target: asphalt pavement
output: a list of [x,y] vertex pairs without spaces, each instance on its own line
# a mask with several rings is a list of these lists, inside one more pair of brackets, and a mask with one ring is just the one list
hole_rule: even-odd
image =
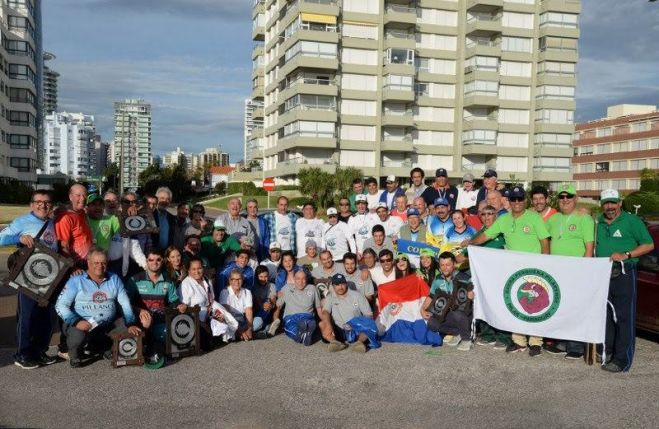
[[659,417],[659,343],[639,339],[635,363],[630,373],[609,374],[596,367],[546,354],[532,359],[525,353],[510,355],[486,346],[478,346],[469,353],[445,347],[434,348],[412,345],[385,344],[379,349],[361,355],[348,350],[330,355],[320,341],[307,349],[280,335],[272,339],[228,345],[205,355],[186,358],[156,371],[139,367],[111,368],[108,361],[99,361],[87,367],[74,369],[63,363],[33,370],[22,370],[12,364],[11,350],[0,350],[0,427],[86,428],[95,427],[238,427],[242,428],[377,427],[478,427],[499,428],[522,427],[568,427],[655,428]]

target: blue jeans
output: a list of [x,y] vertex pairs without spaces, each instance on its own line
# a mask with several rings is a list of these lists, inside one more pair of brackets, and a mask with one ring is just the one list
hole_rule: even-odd
[[19,292],[17,298],[17,320],[16,333],[18,348],[16,354],[16,358],[30,358],[34,359],[38,358],[40,354],[45,353],[48,348],[52,333],[53,328],[52,319],[54,312],[54,303],[50,303],[45,307],[39,306],[37,302],[26,295]]

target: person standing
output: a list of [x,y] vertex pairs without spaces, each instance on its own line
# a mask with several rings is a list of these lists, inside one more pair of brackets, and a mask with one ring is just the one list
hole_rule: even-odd
[[364,189],[364,181],[360,178],[355,178],[352,182],[352,191],[349,195],[348,198],[350,206],[350,211],[353,213],[357,211],[356,204],[356,196],[359,195],[365,194]]
[[254,232],[249,221],[241,216],[240,213],[242,206],[241,198],[234,197],[229,200],[227,207],[227,213],[220,216],[226,228],[227,233],[240,241],[244,237],[248,237],[253,244],[255,237]]
[[172,244],[178,248],[184,248],[186,241],[186,232],[190,224],[190,208],[188,202],[180,202],[177,207],[177,215],[176,215],[173,227],[173,240]]
[[159,228],[159,232],[152,235],[152,243],[154,247],[165,249],[174,243],[174,234],[176,221],[176,217],[167,210],[172,200],[172,191],[167,187],[161,187],[156,191],[157,207],[153,213],[156,224]]
[[456,209],[461,210],[468,209],[477,205],[476,201],[477,199],[478,191],[474,187],[474,177],[472,173],[468,173],[463,176],[462,183],[462,187],[458,189],[458,196],[456,205]]
[[[384,191],[379,189],[378,183],[377,179],[373,177],[369,177],[365,182],[367,189],[366,197],[367,199],[369,212],[374,212],[377,206]],[[355,203],[357,203],[357,199],[355,199]]]
[[265,227],[264,221],[262,217],[258,216],[258,203],[256,199],[249,199],[246,203],[246,219],[250,224],[254,237],[254,245],[258,261],[264,260],[268,255],[268,248],[261,247],[262,238]]
[[290,250],[296,253],[296,232],[295,227],[298,217],[296,214],[288,211],[288,198],[284,196],[280,196],[277,201],[277,210],[263,215],[264,223],[266,230],[263,234],[261,245],[269,249],[270,242],[278,242],[283,250]]
[[[463,241],[462,248],[471,245],[481,245],[503,233],[507,250],[540,254],[549,254],[549,233],[541,217],[534,211],[525,208],[526,194],[523,188],[516,186],[510,192],[511,212],[498,217],[492,225],[472,239]],[[505,351],[513,353],[526,350],[529,345],[529,355],[533,357],[542,354],[542,337],[531,336],[528,340],[524,334],[512,333],[513,342]]]
[[349,220],[353,214],[350,207],[351,204],[348,198],[342,196],[339,201],[338,220],[343,223],[347,224]]
[[[488,195],[490,192],[498,189],[498,176],[496,171],[492,169],[487,169],[483,176],[483,187],[480,188],[477,195],[476,205],[478,205],[481,201],[486,200]],[[491,201],[488,200],[488,204],[492,206]]]
[[338,220],[338,214],[336,208],[331,207],[327,209],[328,222],[324,224],[322,236],[322,247],[330,251],[335,261],[341,260],[346,253],[356,251],[356,247],[353,235],[350,232],[348,224]]
[[93,233],[93,244],[108,252],[113,237],[120,232],[120,227],[118,218],[113,214],[105,214],[105,203],[103,198],[97,194],[90,194],[87,199],[87,221]]
[[[379,203],[384,203],[388,211],[392,210],[395,206],[395,198],[400,195],[405,195],[405,193],[399,185],[398,179],[393,175],[389,175],[386,179],[386,190],[381,194],[379,199]],[[377,209],[380,205],[378,203]]]
[[357,211],[349,220],[348,225],[352,235],[354,234],[358,259],[361,259],[361,256],[364,249],[364,244],[367,239],[371,237],[371,231],[374,221],[372,216],[368,211],[368,203],[366,195],[358,195],[356,198]]
[[296,236],[297,259],[301,258],[305,256],[305,249],[307,241],[313,241],[316,245],[317,248],[322,247],[323,239],[322,235],[323,231],[323,220],[316,218],[316,206],[311,202],[306,202],[302,207],[303,218],[298,218],[295,224]]
[[436,175],[435,182],[432,187],[428,187],[421,195],[430,209],[432,210],[435,200],[440,199],[446,200],[450,208],[450,211],[455,210],[458,196],[458,192],[457,188],[449,183],[447,170],[443,168],[436,169],[435,177]]
[[603,212],[598,219],[596,234],[596,257],[609,257],[613,263],[608,299],[613,307],[615,314],[608,307],[605,348],[607,360],[602,368],[610,372],[628,371],[632,364],[635,348],[636,266],[640,257],[653,250],[654,246],[652,238],[641,219],[622,210],[622,202],[618,191],[611,189],[601,191],[600,200]]
[[548,205],[548,193],[547,189],[543,186],[537,186],[532,189],[531,194],[531,203],[535,211],[542,217],[543,221],[547,222],[551,217],[558,213],[556,209]]
[[416,167],[411,170],[410,175],[411,186],[406,190],[405,195],[408,201],[413,201],[415,198],[420,197],[428,186],[424,182],[425,174],[424,170],[418,167]]
[[[14,364],[23,369],[33,369],[43,365],[49,365],[56,362],[56,358],[46,355],[53,328],[51,321],[55,305],[50,301],[47,306],[41,306],[33,299],[19,291],[17,295],[17,324],[16,328],[17,348],[14,358]],[[22,247],[33,247],[38,234],[42,231],[38,239],[39,243],[56,252],[58,249],[58,245],[53,222],[50,218],[53,210],[53,205],[50,194],[46,191],[38,190],[32,193],[30,205],[31,212],[21,216],[12,221],[7,227],[0,232],[0,246],[15,245]]]

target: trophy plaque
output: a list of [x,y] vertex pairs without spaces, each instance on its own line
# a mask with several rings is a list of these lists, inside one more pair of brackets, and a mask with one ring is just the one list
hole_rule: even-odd
[[445,320],[447,314],[453,305],[454,303],[454,295],[450,294],[438,289],[434,294],[430,305],[428,311],[434,315],[438,319],[442,322]]
[[112,335],[113,342],[112,351],[112,367],[117,368],[121,366],[142,365],[144,364],[143,350],[143,334],[133,335],[127,331]]
[[4,284],[28,296],[43,305],[47,304],[49,300],[73,265],[73,261],[55,252],[38,242],[31,248],[25,247],[19,249],[15,263],[9,274],[4,280]]
[[148,210],[142,210],[136,215],[131,216],[129,215],[122,215],[120,224],[121,230],[121,235],[130,237],[131,236],[142,234],[148,234],[157,233],[159,230],[152,213]]
[[200,323],[199,318],[200,306],[189,307],[185,313],[181,313],[175,308],[169,308],[165,310],[166,318],[166,326],[167,330],[166,337],[166,354],[171,357],[176,358],[191,355],[196,355],[200,353]]

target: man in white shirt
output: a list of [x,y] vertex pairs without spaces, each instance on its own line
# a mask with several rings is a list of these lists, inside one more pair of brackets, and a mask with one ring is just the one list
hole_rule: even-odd
[[424,170],[418,167],[416,167],[411,170],[410,175],[411,186],[407,189],[405,194],[408,201],[412,201],[416,198],[421,196],[423,192],[427,187],[424,182],[425,174]]
[[348,252],[356,252],[356,247],[354,238],[347,223],[343,222],[339,222],[337,208],[332,207],[327,210],[328,220],[323,227],[323,234],[322,247],[330,251],[332,254],[335,261],[341,260],[344,254]]
[[305,245],[310,240],[315,242],[318,249],[322,246],[322,242],[323,220],[316,218],[316,208],[312,202],[306,202],[302,208],[303,218],[299,218],[295,224],[296,234],[297,259],[305,256]]
[[243,275],[241,271],[237,269],[231,271],[229,275],[229,287],[222,290],[220,294],[219,301],[231,314],[239,323],[239,328],[236,332],[236,339],[241,339],[245,341],[251,340],[253,336],[252,326],[253,322],[253,312],[252,307],[253,305],[251,292],[247,289],[242,287],[243,281]]
[[380,200],[381,194],[384,192],[378,188],[378,183],[376,178],[372,177],[366,179],[365,183],[367,187],[367,192],[366,196],[368,204],[368,208],[371,213],[374,213]]
[[378,285],[378,286],[395,280],[394,257],[393,252],[387,249],[383,249],[378,256],[380,264],[369,270],[373,282]]
[[269,281],[274,282],[281,262],[281,246],[276,242],[272,242],[269,246],[269,258],[267,258],[260,263],[260,265],[265,266],[268,270],[269,277]]
[[463,183],[462,187],[458,188],[458,197],[456,205],[456,210],[467,209],[476,206],[476,202],[478,194],[478,191],[474,189],[474,176],[470,173],[468,173],[463,176],[462,184]]
[[368,212],[367,207],[368,209],[367,195],[357,195],[356,198],[357,213],[350,218],[348,224],[351,234],[354,234],[358,258],[360,260],[364,247],[364,242],[371,237],[371,229],[374,222],[373,216]]
[[298,219],[297,215],[288,211],[288,198],[284,196],[279,196],[277,203],[277,210],[263,215],[264,224],[266,231],[264,234],[263,245],[268,247],[271,242],[278,242],[282,251],[291,250],[296,254],[296,239],[295,241],[296,232],[295,225]]
[[385,230],[385,235],[390,238],[395,242],[397,239],[400,228],[405,224],[401,218],[390,215],[390,211],[385,203],[379,203],[379,204],[376,210],[377,220],[375,220],[375,223],[383,226]]

